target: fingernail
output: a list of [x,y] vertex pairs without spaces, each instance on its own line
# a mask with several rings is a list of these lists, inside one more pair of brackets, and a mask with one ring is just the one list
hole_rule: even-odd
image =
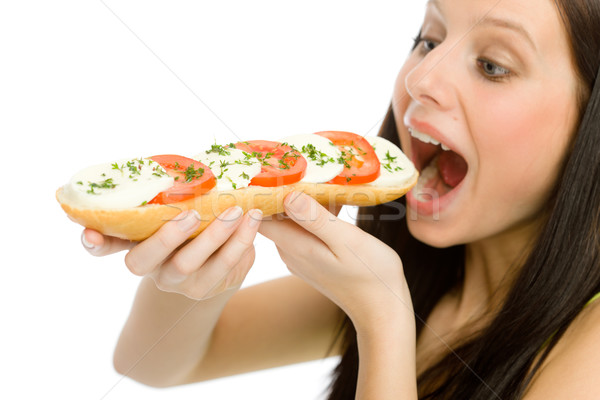
[[304,194],[300,192],[297,192],[288,197],[288,201],[286,203],[286,207],[290,210],[295,213],[301,213],[307,208],[308,204],[308,200]]
[[177,226],[179,230],[186,233],[193,229],[197,224],[199,220],[198,213],[194,210],[185,211],[178,216]]
[[93,250],[95,247],[95,245],[90,243],[86,240],[85,233],[86,232],[82,232],[81,239],[81,241],[84,247],[89,250]]
[[238,219],[242,214],[243,212],[242,208],[239,206],[234,206],[223,213],[219,218],[221,221],[229,225],[233,225]]
[[249,212],[249,227],[254,228],[258,226],[262,220],[263,213],[262,210],[258,209],[254,209],[250,211]]

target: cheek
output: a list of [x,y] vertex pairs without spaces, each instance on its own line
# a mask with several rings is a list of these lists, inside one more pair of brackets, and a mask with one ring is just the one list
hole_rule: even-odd
[[[487,99],[473,105],[479,109],[480,118],[475,119],[477,126],[473,127],[472,136],[478,150],[479,168],[479,179],[495,183],[499,187],[493,194],[511,202],[513,206],[522,201],[530,207],[538,207],[546,198],[556,179],[566,151],[575,116],[573,104],[565,100],[572,97],[562,91],[545,88],[528,87],[510,94]],[[483,182],[477,183],[486,186]]]

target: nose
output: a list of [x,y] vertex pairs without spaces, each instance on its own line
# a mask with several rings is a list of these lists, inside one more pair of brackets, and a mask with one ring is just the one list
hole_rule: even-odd
[[405,77],[405,87],[408,94],[418,103],[425,106],[431,106],[441,110],[448,110],[453,106],[455,98],[455,86],[458,82],[456,61],[453,57],[452,49],[444,49],[440,44],[423,57],[420,61]]

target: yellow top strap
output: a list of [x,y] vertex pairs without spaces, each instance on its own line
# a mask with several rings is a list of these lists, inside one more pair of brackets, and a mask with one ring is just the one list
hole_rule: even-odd
[[[591,304],[596,300],[600,298],[600,292],[599,292],[593,296],[584,306],[583,308],[585,308]],[[555,333],[553,333],[544,343],[540,349],[539,352],[540,352],[549,344],[553,337],[554,337]]]
[[591,304],[592,303],[596,300],[600,298],[600,292],[596,294],[585,304],[584,308]]

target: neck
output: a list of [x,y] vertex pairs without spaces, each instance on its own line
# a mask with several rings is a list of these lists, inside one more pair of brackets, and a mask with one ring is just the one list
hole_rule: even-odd
[[457,296],[457,314],[461,320],[466,321],[483,315],[487,312],[498,308],[503,301],[514,278],[526,259],[539,228],[539,223],[534,222],[470,244],[466,245],[465,264],[465,274],[462,287]]

